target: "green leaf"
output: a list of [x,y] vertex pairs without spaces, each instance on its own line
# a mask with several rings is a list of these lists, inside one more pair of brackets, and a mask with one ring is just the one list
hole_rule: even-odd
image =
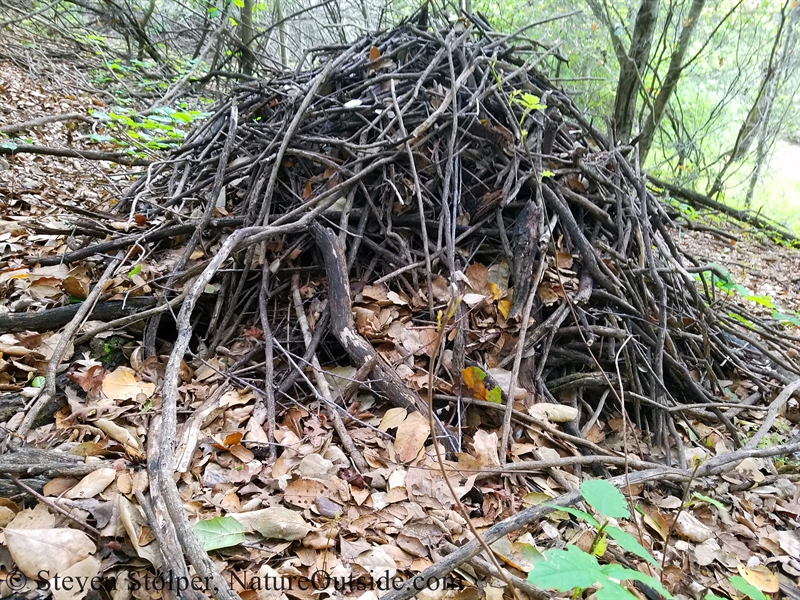
[[704,600],[730,600],[727,598],[723,598],[714,594],[710,593],[704,597]]
[[604,531],[625,550],[647,561],[660,570],[660,566],[653,556],[638,542],[634,536],[618,528],[609,526]]
[[230,25],[234,27],[238,26],[238,22],[232,17],[229,16],[228,18]]
[[597,511],[607,517],[620,518],[630,518],[630,513],[628,509],[626,500],[620,491],[606,480],[585,480],[580,488],[584,500]]
[[487,391],[486,400],[498,404],[502,404],[502,392],[500,387],[496,386],[491,390]]
[[537,560],[528,575],[528,580],[533,584],[546,589],[554,589],[563,592],[578,588],[585,589],[605,579],[596,558],[582,551],[575,546],[569,546],[564,550],[549,550],[544,552],[545,560]]
[[573,508],[546,503],[543,505],[553,508],[558,511],[565,512],[573,516],[578,519],[583,520],[595,527],[599,529],[601,524],[591,515],[583,511]]
[[767,600],[766,596],[757,588],[749,583],[741,576],[734,576],[729,579],[730,584],[738,590],[743,593],[752,600]]
[[595,594],[596,600],[610,600],[635,599],[636,597],[622,586],[608,579],[604,579],[602,583],[602,587],[597,590]]
[[635,570],[626,568],[616,564],[610,564],[602,566],[601,570],[605,576],[618,580],[631,580],[638,581],[652,588],[663,596],[668,599],[674,598],[663,586],[659,580],[655,578]]
[[234,5],[239,8],[244,8],[244,1],[242,0],[233,0]]
[[245,541],[244,527],[241,523],[232,517],[216,517],[209,520],[200,521],[196,523],[194,529],[205,551],[235,546]]
[[704,502],[714,505],[718,509],[723,512],[727,512],[727,510],[723,504],[717,500],[701,494],[697,492],[693,492],[693,497]]
[[791,324],[797,327],[800,327],[800,317],[797,316],[797,314],[789,314],[774,310],[772,314],[772,318],[783,323],[787,324]]
[[137,264],[128,274],[128,278],[132,278],[140,272],[142,267],[141,264]]
[[17,149],[18,145],[13,142],[9,141],[5,141],[0,144],[1,149],[2,148],[8,149],[12,151]]
[[36,388],[42,388],[45,384],[47,379],[43,376],[36,376],[31,382],[31,387]]
[[535,562],[540,560],[544,560],[544,555],[531,544],[520,544],[520,552],[525,559],[531,563],[535,563]]

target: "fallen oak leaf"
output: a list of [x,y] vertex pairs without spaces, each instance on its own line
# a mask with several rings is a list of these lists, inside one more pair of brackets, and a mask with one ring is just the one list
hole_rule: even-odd
[[137,381],[134,373],[131,369],[124,367],[118,367],[116,370],[108,374],[104,379],[102,385],[103,394],[108,398],[112,400],[136,400],[141,393],[150,398],[155,390],[155,384],[141,381]]
[[42,529],[11,529],[7,527],[4,531],[6,544],[18,569],[31,579],[38,578],[44,573],[56,574],[61,573],[85,559],[96,551],[96,546],[86,534],[78,530],[66,528]]

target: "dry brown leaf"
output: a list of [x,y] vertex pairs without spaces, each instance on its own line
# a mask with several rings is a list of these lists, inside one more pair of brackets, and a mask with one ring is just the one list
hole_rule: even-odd
[[483,430],[477,430],[473,439],[473,455],[478,461],[481,466],[486,467],[493,467],[500,466],[498,451],[498,436],[496,432],[489,433]]
[[82,531],[66,528],[32,529],[11,529],[7,527],[4,532],[7,546],[16,564],[17,568],[30,578],[38,578],[43,571],[47,571],[52,575],[63,572],[73,565],[85,559],[96,551],[96,547],[90,538]]
[[422,449],[430,433],[430,427],[428,419],[418,411],[409,414],[403,422],[398,428],[394,445],[397,452],[398,458],[401,462],[406,463],[410,462],[416,458]]
[[378,427],[382,431],[387,431],[390,429],[399,427],[406,418],[408,414],[407,409],[400,407],[395,407],[386,411]]
[[[99,561],[93,557],[89,556],[83,560],[73,565],[64,571],[57,573],[59,581],[58,582],[51,580],[50,587],[52,594],[54,600],[79,600],[86,597],[93,588],[101,566]],[[72,585],[72,582],[78,582],[78,585]]]
[[140,508],[129,501],[121,494],[117,496],[120,519],[131,543],[136,551],[139,557],[147,560],[156,567],[162,566],[162,559],[158,543],[141,544],[140,540],[144,539],[142,534],[146,526],[147,522]]
[[66,493],[65,497],[71,499],[80,499],[91,498],[103,491],[114,481],[116,474],[115,469],[106,467],[98,469],[87,475],[73,488]]
[[315,501],[318,496],[329,496],[330,493],[325,485],[321,482],[309,479],[299,479],[289,484],[284,493],[283,500],[291,504],[304,508],[308,508],[314,505]]
[[247,531],[257,531],[267,539],[277,539],[291,541],[302,539],[314,528],[308,524],[299,512],[280,506],[274,506],[266,509],[241,513],[230,513],[229,515],[240,522]]
[[352,562],[364,568],[375,581],[380,577],[384,577],[388,574],[389,580],[397,574],[397,568],[395,560],[382,548],[373,548],[356,557]]
[[714,536],[714,532],[690,513],[684,511],[678,517],[676,525],[676,531],[684,538],[696,543],[701,543],[709,539]]
[[561,423],[573,421],[578,415],[577,409],[566,405],[543,402],[532,405],[528,409],[529,414],[535,418],[548,420],[554,423]]
[[32,509],[25,509],[19,512],[14,519],[7,525],[7,529],[21,530],[26,529],[47,529],[55,527],[55,516],[50,512],[45,504],[39,503]]
[[112,400],[136,400],[140,393],[149,398],[155,390],[155,384],[141,381],[137,381],[133,370],[125,367],[118,367],[116,370],[108,374],[104,379],[102,385],[103,394],[108,398]]
[[43,494],[46,496],[58,497],[75,486],[78,482],[77,478],[67,477],[59,477],[51,480],[46,483],[43,488]]
[[111,438],[120,443],[138,452],[142,452],[142,444],[132,433],[125,428],[118,425],[112,421],[105,419],[97,419],[92,423]]

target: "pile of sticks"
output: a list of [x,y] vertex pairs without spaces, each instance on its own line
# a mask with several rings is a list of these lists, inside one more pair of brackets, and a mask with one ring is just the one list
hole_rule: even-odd
[[[376,392],[397,405],[428,412],[424,382],[414,387],[397,364],[404,363],[417,373],[435,369],[433,405],[440,441],[452,451],[460,445],[458,404],[467,393],[460,378],[464,367],[505,367],[535,402],[570,403],[581,411],[572,431],[625,402],[632,421],[683,459],[672,408],[694,403],[697,413],[725,424],[738,444],[737,429],[717,406],[732,372],[751,378],[762,391],[793,379],[799,369],[790,356],[794,340],[771,321],[753,314],[715,294],[716,271],[682,255],[670,238],[668,216],[647,187],[634,148],[618,146],[590,124],[568,97],[536,69],[549,55],[540,48],[494,32],[478,18],[463,18],[437,30],[414,21],[349,46],[312,51],[313,67],[241,86],[168,159],[152,164],[116,208],[129,231],[66,255],[66,262],[125,247],[156,263],[159,256],[174,256],[168,276],[148,283],[157,291],[156,305],[108,324],[112,328],[148,318],[143,335],[146,354],[164,353],[165,324],[177,310],[177,334],[164,384],[165,431],[171,431],[167,407],[176,401],[180,360],[192,353],[206,360],[249,333],[259,343],[227,369],[228,375],[261,391],[266,401],[265,423],[271,434],[284,397],[309,398],[320,393],[306,366],[351,364]],[[364,289],[399,307],[396,316],[407,329],[433,331],[443,350],[433,357],[432,342],[414,357],[392,360],[385,329],[369,333],[352,316]],[[480,302],[458,301],[481,293],[469,273],[475,263],[506,274],[507,284],[496,283]]]

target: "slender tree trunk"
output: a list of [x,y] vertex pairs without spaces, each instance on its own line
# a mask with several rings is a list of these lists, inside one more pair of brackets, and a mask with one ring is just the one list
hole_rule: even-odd
[[776,63],[776,56],[782,40],[786,23],[786,10],[791,0],[786,0],[781,10],[780,24],[775,36],[765,73],[753,103],[738,133],[737,138],[727,160],[717,175],[713,184],[706,195],[713,198],[721,191],[725,175],[730,167],[737,161],[742,159],[747,153],[756,135],[766,113],[766,108],[771,89],[774,85],[774,80],[779,69]]
[[282,0],[275,0],[276,17],[278,21],[279,41],[281,60],[281,64],[284,68],[288,67],[287,49],[286,40],[286,26],[283,13]]
[[678,45],[671,57],[668,69],[663,84],[645,121],[639,146],[640,150],[640,159],[643,165],[651,147],[655,133],[660,123],[667,105],[677,85],[684,68],[684,58],[691,43],[696,27],[705,4],[706,0],[693,0],[688,16],[680,35]]
[[[143,17],[141,21],[141,26],[142,30],[146,31],[147,26],[153,14],[155,8],[156,0],[150,0],[149,4]],[[145,49],[144,43],[139,39],[139,43],[137,59],[140,61],[143,60]]]
[[630,140],[635,115],[636,103],[641,83],[641,75],[649,59],[652,42],[660,4],[659,0],[642,0],[636,19],[630,47],[628,52],[620,62],[620,71],[615,100],[614,115],[614,131],[617,141],[626,142]]
[[254,38],[254,32],[253,19],[255,7],[255,0],[243,0],[244,4],[241,9],[240,37],[242,45],[241,58],[241,72],[248,76],[253,74],[255,60],[251,46]]

